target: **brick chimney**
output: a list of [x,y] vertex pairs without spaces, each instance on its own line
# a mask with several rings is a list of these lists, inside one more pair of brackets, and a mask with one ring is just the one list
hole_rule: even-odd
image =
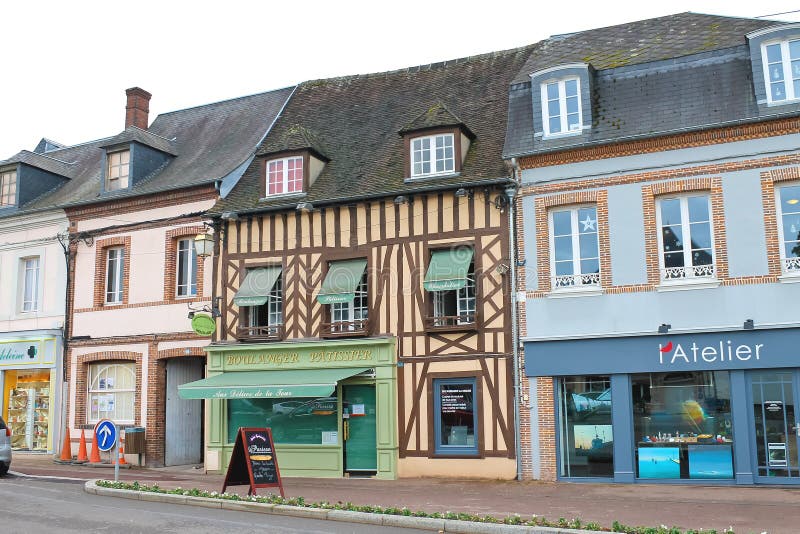
[[152,95],[148,92],[138,87],[134,87],[126,90],[127,100],[126,110],[125,127],[135,126],[141,129],[146,130],[148,126],[149,102]]

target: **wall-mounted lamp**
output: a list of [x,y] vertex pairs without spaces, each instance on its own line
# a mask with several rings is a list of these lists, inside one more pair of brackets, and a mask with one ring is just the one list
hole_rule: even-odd
[[200,258],[206,258],[212,255],[213,251],[213,237],[206,233],[202,233],[196,235],[194,239],[194,244],[197,255]]
[[667,324],[663,323],[658,327],[658,333],[660,334],[664,334],[668,333],[671,328],[671,324]]
[[220,304],[222,297],[217,296],[213,300],[213,306],[205,305],[200,308],[193,308],[191,304],[187,304],[188,309],[189,307],[188,318],[191,319],[194,317],[197,312],[205,312],[210,313],[212,318],[216,318],[221,317]]
[[754,328],[754,323],[753,319],[746,319],[743,324],[743,329],[746,330],[753,330]]
[[460,198],[467,197],[469,193],[464,187],[458,189],[454,192],[455,196]]
[[239,217],[237,213],[232,211],[226,211],[221,214],[221,218],[224,220],[233,221],[238,221]]
[[406,204],[411,202],[410,198],[404,195],[399,195],[395,197],[393,202],[397,205],[401,205]]
[[505,262],[501,262],[496,266],[495,270],[498,274],[502,276],[507,274],[510,270],[510,266],[506,263]]
[[296,209],[298,211],[307,213],[312,211],[314,208],[313,209],[313,204],[309,202],[301,202],[297,204]]

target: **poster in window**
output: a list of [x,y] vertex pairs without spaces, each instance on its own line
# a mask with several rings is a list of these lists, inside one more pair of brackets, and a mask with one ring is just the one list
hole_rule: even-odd
[[769,467],[787,467],[787,447],[786,443],[768,443],[768,461]]
[[677,447],[638,447],[638,456],[639,478],[656,479],[675,479],[680,478],[680,459],[679,455],[680,449]]
[[113,389],[114,387],[114,378],[112,377],[107,377],[106,380],[106,388],[109,389]]
[[472,408],[473,386],[469,384],[442,384],[440,391],[440,405],[442,414],[452,414],[460,412],[471,412]]

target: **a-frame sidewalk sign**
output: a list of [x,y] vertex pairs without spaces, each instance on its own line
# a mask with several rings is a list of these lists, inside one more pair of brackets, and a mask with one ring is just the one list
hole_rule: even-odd
[[266,488],[277,487],[282,498],[284,494],[275,450],[270,428],[249,428],[239,428],[222,489],[223,494],[228,486],[249,485],[248,495],[256,495],[256,488]]

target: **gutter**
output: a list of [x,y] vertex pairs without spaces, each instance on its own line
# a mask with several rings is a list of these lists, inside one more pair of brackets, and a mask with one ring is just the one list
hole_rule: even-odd
[[520,433],[521,429],[520,417],[522,396],[520,379],[518,313],[516,267],[516,252],[515,213],[515,196],[519,185],[516,179],[519,169],[516,159],[512,158],[511,163],[512,168],[511,182],[505,190],[509,204],[508,214],[509,236],[509,250],[511,317],[513,368],[514,407],[514,438],[516,465],[517,469],[516,480],[522,480],[522,450]]
[[[455,190],[460,188],[493,186],[500,185],[508,185],[516,182],[508,177],[502,177],[469,182],[463,182],[446,185],[436,184],[415,188],[390,191],[385,191],[356,196],[317,200],[310,201],[315,207],[348,203],[353,203],[389,197],[397,195],[404,195],[426,193],[430,192]],[[239,215],[248,215],[260,213],[295,209],[297,203],[286,203],[284,204],[252,208],[239,211],[224,210]],[[222,213],[206,213],[213,217],[220,217]],[[304,197],[299,201],[307,201]]]

